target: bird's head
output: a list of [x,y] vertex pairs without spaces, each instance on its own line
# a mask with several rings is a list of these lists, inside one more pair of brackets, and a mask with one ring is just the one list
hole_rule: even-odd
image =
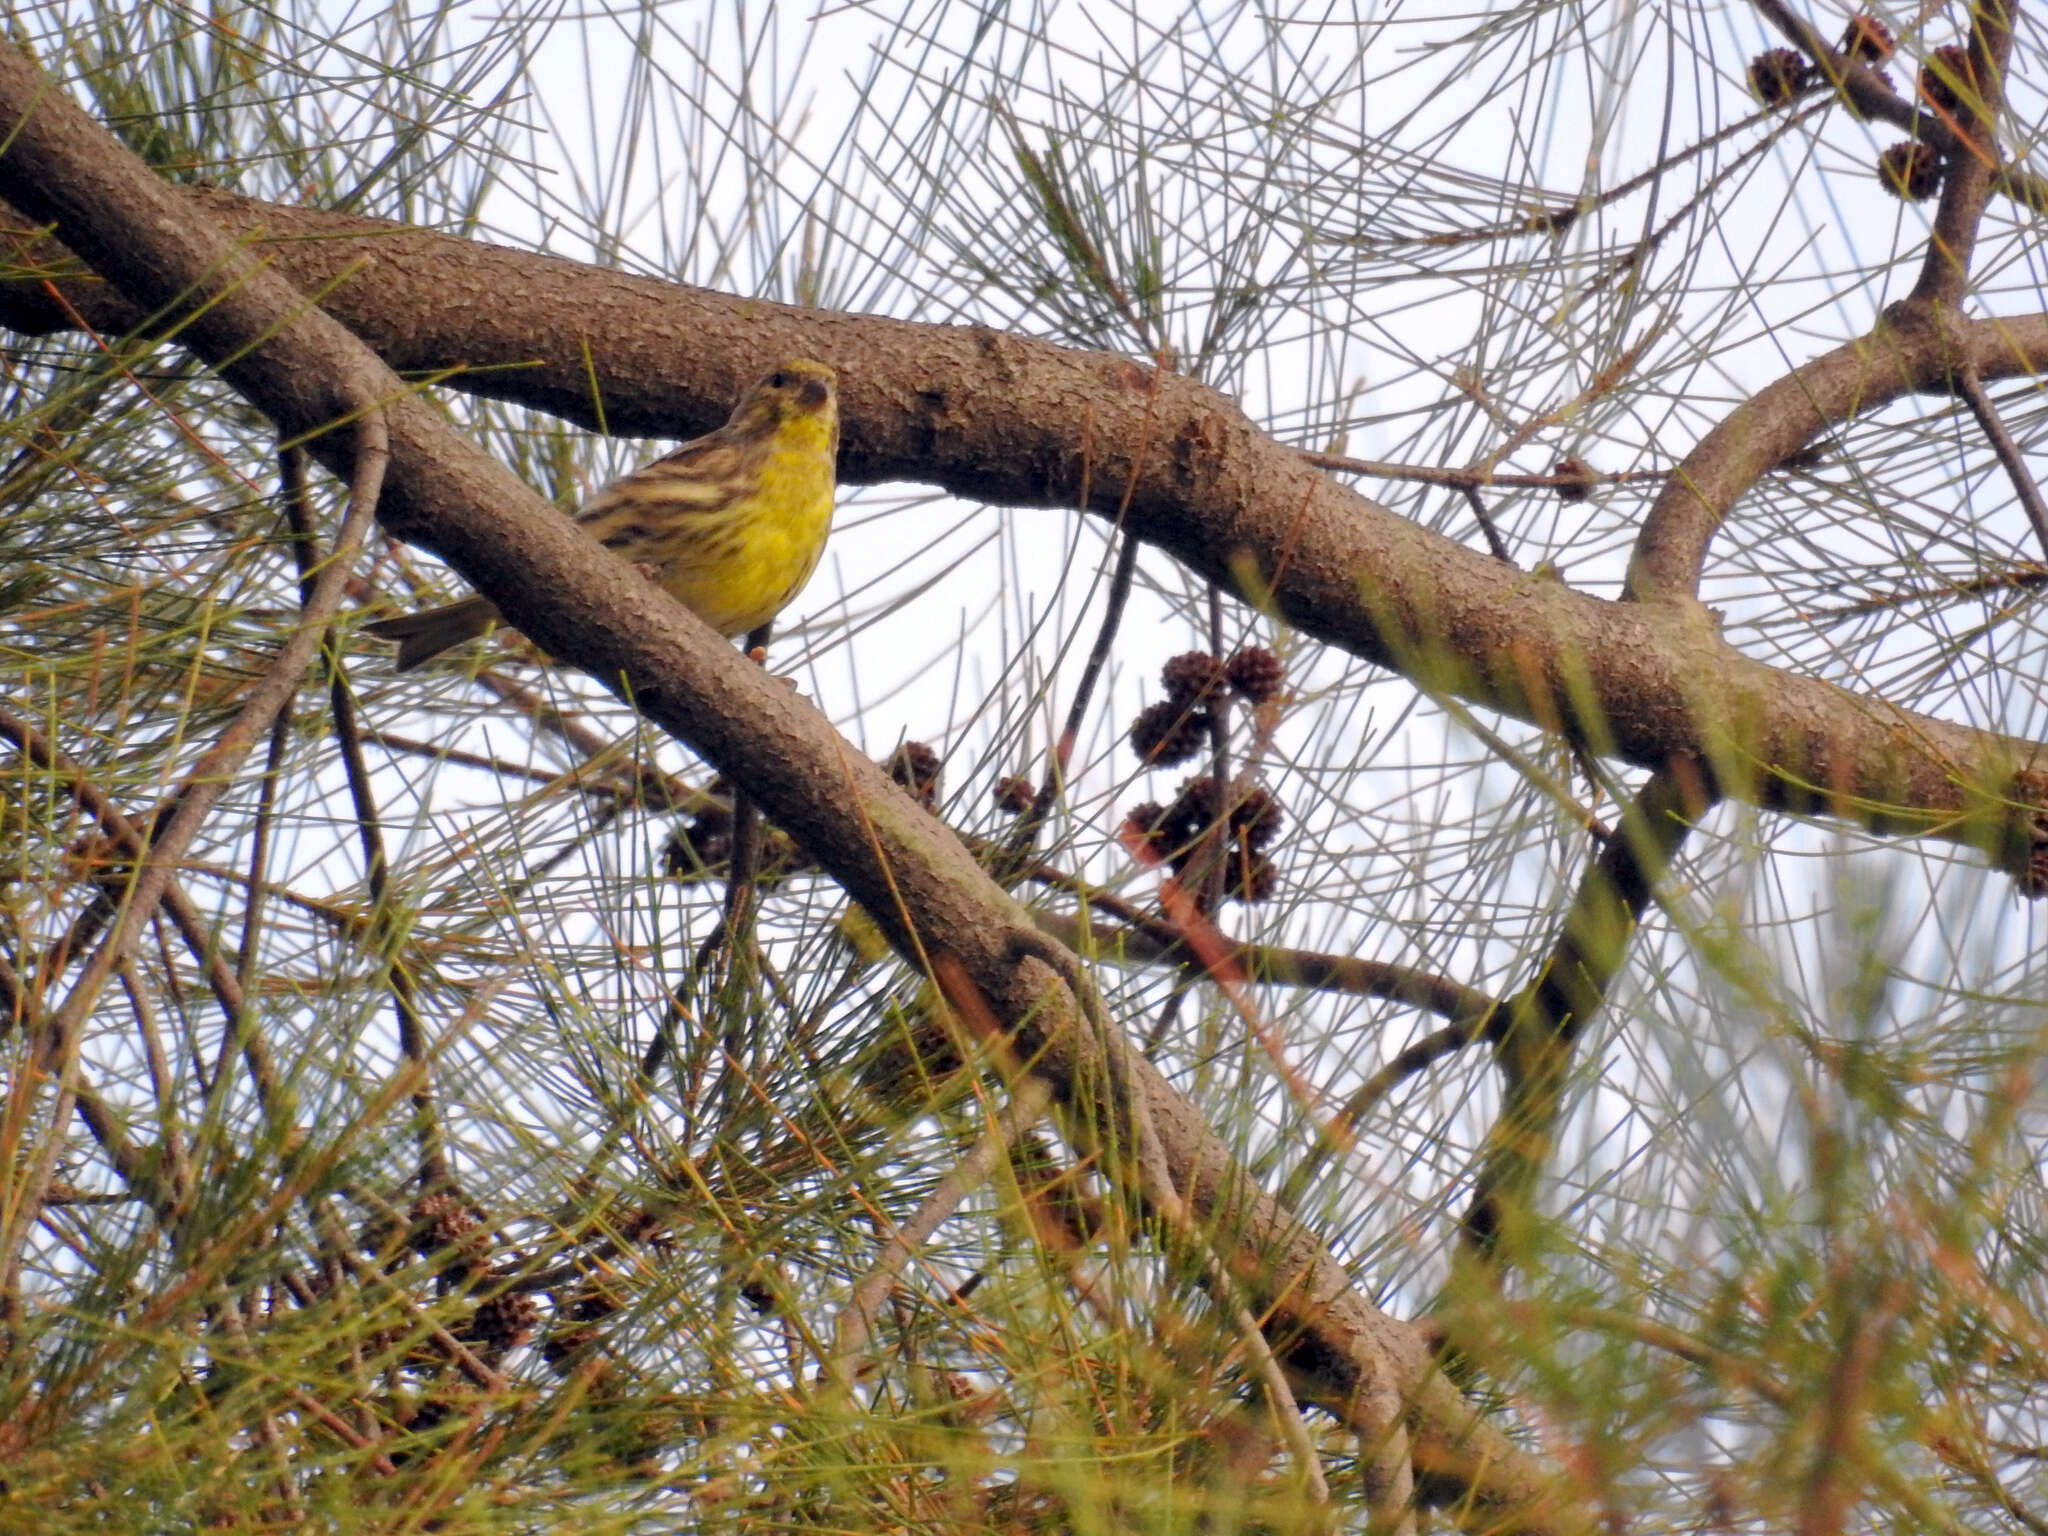
[[836,375],[832,368],[808,358],[785,361],[755,384],[742,398],[732,417],[733,426],[750,428],[777,427],[806,418],[820,418],[837,426]]

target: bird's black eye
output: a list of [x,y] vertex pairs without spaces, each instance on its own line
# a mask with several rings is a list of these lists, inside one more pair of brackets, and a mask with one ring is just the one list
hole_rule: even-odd
[[770,377],[768,381],[770,387],[778,390],[788,388],[791,382],[790,376],[786,370],[776,370]]

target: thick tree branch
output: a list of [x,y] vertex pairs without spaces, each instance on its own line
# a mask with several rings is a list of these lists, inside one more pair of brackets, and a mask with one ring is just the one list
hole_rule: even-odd
[[2016,0],[1979,0],[1970,7],[1971,23],[1967,55],[1975,91],[1958,109],[1960,145],[1948,154],[1940,201],[1921,274],[1911,297],[1927,303],[1957,304],[1962,301],[1985,207],[1998,166],[1997,123],[2004,100],[2004,77],[2011,53]]
[[1576,1042],[1603,1005],[1622,968],[1631,939],[1685,838],[1714,800],[1714,789],[1697,765],[1678,762],[1649,779],[1623,811],[1617,831],[1587,869],[1553,947],[1528,984],[1486,1022],[1505,1084],[1500,1117],[1489,1134],[1473,1196],[1461,1229],[1470,1249],[1489,1263],[1517,1257],[1516,1250],[1500,1253],[1504,1239],[1513,1239],[1555,1135]]
[[[2048,315],[2037,314],[1977,321],[1964,320],[1947,306],[1905,300],[1887,309],[1871,332],[1791,371],[1736,408],[1705,436],[1674,472],[1644,520],[1631,564],[1630,595],[1642,600],[1694,595],[1712,539],[1735,503],[1763,474],[1809,443],[1825,428],[1882,406],[1908,392],[1951,393],[1967,373],[1986,379],[2048,372]],[[2028,748],[2034,763],[2048,762],[2048,754]]]
[[[1677,756],[1707,760],[1730,797],[1797,813],[1837,815],[1881,832],[1940,837],[1982,848],[2033,892],[2048,885],[2040,816],[2048,795],[2048,749],[1918,715],[1744,658],[1680,605],[1603,602],[1515,571],[1404,520],[1321,474],[1212,390],[1126,359],[964,327],[803,310],[699,290],[373,220],[261,203],[216,190],[164,188],[165,217],[204,215],[249,242],[399,370],[594,424],[593,379],[610,429],[680,437],[710,427],[764,363],[786,355],[815,355],[842,370],[845,480],[916,480],[996,503],[1125,512],[1127,529],[1311,634],[1471,702],[1568,733],[1581,748],[1654,768]],[[1639,550],[1638,591],[1689,593],[1713,527],[1753,476],[1743,465],[1779,462],[1824,426],[1913,391],[1946,392],[1959,365],[1988,380],[2048,370],[2048,315],[1934,325],[1911,314],[1801,369],[1711,433],[1671,482]],[[147,311],[85,277],[41,281],[65,261],[58,245],[23,245],[24,276],[0,285],[0,323],[28,333],[137,323]],[[452,558],[464,540],[423,497],[398,496],[386,521],[394,532]]]
[[[153,176],[12,48],[0,46],[0,194],[56,229],[138,308],[183,316],[177,336],[331,467],[352,462],[354,434],[336,425],[366,378],[388,429],[390,460],[379,511],[396,531],[432,543],[546,651],[595,675],[746,787],[866,907],[902,954],[937,959],[995,1018],[1068,1112],[1069,1131],[1087,1149],[1101,1132],[1140,1124],[1188,1214],[1218,1247],[1237,1290],[1223,1300],[1253,1307],[1302,1394],[1357,1423],[1390,1397],[1406,1411],[1417,1472],[1470,1523],[1491,1530],[1590,1532],[1594,1517],[1560,1473],[1524,1455],[1435,1371],[1419,1331],[1373,1308],[1318,1239],[1255,1186],[1194,1108],[1124,1041],[1081,1023],[1070,983],[1080,975],[1072,956],[1046,940],[954,837],[810,708],[444,423],[428,404],[402,389],[336,320],[304,306],[278,271],[257,266],[189,200]],[[736,308],[723,334],[702,336],[703,352],[752,366],[763,353],[810,348],[791,314],[746,321]],[[1011,344],[978,332],[950,335],[982,372],[1006,367]],[[948,376],[940,370],[923,402],[911,401],[913,431],[947,420]],[[861,412],[880,420],[884,373],[860,389]],[[1150,372],[1111,360],[1084,360],[1089,368],[1127,369],[1142,400]],[[1123,1084],[1126,1101],[1105,1104],[1089,1084]],[[501,290],[486,308],[517,308],[515,293]],[[687,352],[699,339],[671,334],[667,343]]]

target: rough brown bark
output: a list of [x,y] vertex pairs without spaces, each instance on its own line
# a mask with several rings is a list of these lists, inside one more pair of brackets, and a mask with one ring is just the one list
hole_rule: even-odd
[[[389,426],[390,466],[381,507],[391,526],[430,541],[548,653],[608,680],[642,712],[734,777],[868,908],[902,953],[953,974],[1054,1087],[1084,1145],[1112,1119],[1149,1128],[1178,1198],[1240,1284],[1304,1395],[1346,1416],[1388,1395],[1407,1406],[1416,1469],[1428,1492],[1459,1503],[1460,1518],[1488,1531],[1588,1533],[1594,1517],[1560,1472],[1522,1453],[1438,1374],[1420,1332],[1371,1306],[1316,1237],[1254,1184],[1191,1105],[1119,1038],[1080,1023],[1074,984],[1086,985],[1072,956],[1046,940],[956,838],[809,707],[456,433],[331,318],[307,306],[279,272],[254,263],[192,200],[158,180],[10,47],[0,48],[0,193],[59,232],[136,310],[195,316],[176,335],[330,465],[348,462],[351,433],[334,421],[349,398],[326,379],[372,380]],[[1115,1082],[1122,1099],[1095,1088]]]
[[[593,377],[612,430],[683,437],[716,423],[745,382],[780,356],[814,355],[842,370],[843,478],[920,481],[1002,504],[1120,511],[1133,532],[1311,633],[1439,691],[1569,734],[1583,749],[1656,768],[1679,756],[1711,764],[1719,793],[1776,809],[1841,817],[1881,832],[1943,838],[1981,848],[2034,894],[2048,886],[2048,748],[1946,722],[1754,662],[1722,643],[1707,616],[1688,602],[1606,602],[1522,573],[1410,523],[1325,476],[1211,390],[1126,359],[965,327],[802,310],[700,290],[374,220],[257,202],[213,189],[165,188],[167,199],[252,245],[400,371],[594,424]],[[1833,353],[1738,411],[1718,433],[1713,484],[1674,484],[1655,519],[1677,545],[1671,568],[1693,571],[1725,509],[1760,473],[1827,426],[1915,390],[1944,391],[1962,361],[1990,380],[2048,369],[2048,316],[1947,325],[1938,339],[1880,329],[1868,343]],[[133,324],[142,312],[90,279],[0,284],[0,322],[26,332]],[[451,559],[457,546],[437,519],[401,497],[387,526]],[[63,253],[46,242],[33,259],[60,263]]]

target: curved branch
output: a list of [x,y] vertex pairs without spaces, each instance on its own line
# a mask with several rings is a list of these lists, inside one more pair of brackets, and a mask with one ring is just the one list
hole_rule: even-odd
[[1631,562],[1627,595],[1639,599],[1695,597],[1711,540],[1737,499],[1826,428],[1914,391],[1952,392],[1990,354],[2025,373],[2041,372],[2040,315],[1966,323],[1956,316],[1986,200],[1999,176],[1993,128],[2012,40],[2012,17],[2005,0],[1986,0],[1972,9],[1970,59],[1984,91],[1963,118],[1966,132],[1918,110],[1895,94],[1879,72],[1832,47],[1783,0],[1757,0],[1762,13],[1805,52],[1859,113],[1902,123],[1941,152],[1946,167],[1942,198],[1917,284],[1909,298],[1888,308],[1868,334],[1788,373],[1731,412],[1678,466],[1643,521]]
[[[1129,360],[975,328],[805,310],[657,281],[380,221],[264,203],[213,189],[159,187],[167,217],[207,218],[252,243],[395,368],[433,374],[437,382],[595,424],[597,391],[609,429],[672,436],[710,428],[767,359],[811,354],[841,369],[844,480],[912,480],[1000,504],[1126,512],[1128,530],[1306,632],[1463,699],[1567,734],[1579,748],[1655,769],[1675,756],[1709,760],[1725,794],[1773,809],[1842,817],[1876,831],[1942,838],[1981,848],[2033,893],[2048,888],[2048,748],[1948,723],[1745,658],[1678,605],[1604,602],[1522,574],[1405,520],[1321,474],[1210,388]],[[2048,371],[2048,315],[1932,327],[1907,316],[1805,368],[1734,414],[1674,477],[1644,532],[1637,591],[1688,592],[1714,525],[1750,479],[1739,465],[1782,460],[1828,422],[1913,391],[1946,390],[1951,369],[1967,362],[1986,380]],[[61,246],[24,240],[24,275],[0,284],[0,323],[28,333],[138,323],[150,310],[75,276],[46,286],[65,258]],[[392,532],[450,558],[467,543],[430,499],[398,494],[385,521]]]
[[1497,1261],[1503,1238],[1514,1236],[1515,1223],[1552,1144],[1576,1041],[1607,998],[1642,916],[1687,835],[1716,798],[1715,788],[1698,765],[1680,760],[1646,780],[1624,811],[1618,830],[1587,870],[1552,948],[1530,983],[1485,1024],[1504,1078],[1504,1106],[1488,1137],[1470,1206],[1461,1225],[1466,1244],[1484,1261]]
[[1966,321],[1945,306],[1907,299],[1889,307],[1869,333],[1785,374],[1732,411],[1686,456],[1644,518],[1631,563],[1628,595],[1639,600],[1694,596],[1712,539],[1735,502],[1767,472],[1804,447],[1826,428],[1915,392],[1950,393],[1965,374],[1987,379],[2048,373],[2048,314]]
[[[1416,1471],[1475,1528],[1582,1535],[1598,1522],[1562,1472],[1524,1453],[1435,1370],[1420,1331],[1375,1308],[1317,1237],[1257,1187],[1192,1104],[1123,1039],[1082,1019],[1075,958],[1035,932],[1028,914],[983,872],[963,845],[810,707],[496,463],[387,372],[339,322],[301,304],[279,271],[255,268],[209,220],[96,126],[15,48],[0,45],[0,193],[50,221],[139,307],[185,315],[178,337],[329,465],[347,466],[356,455],[337,394],[367,380],[388,430],[389,466],[379,510],[394,531],[430,542],[545,651],[590,673],[745,786],[866,908],[900,953],[937,966],[990,1015],[1016,1053],[1052,1088],[1072,1137],[1090,1151],[1135,1125],[1193,1224],[1217,1244],[1236,1299],[1245,1296],[1301,1395],[1358,1424],[1390,1402],[1407,1417]],[[728,359],[790,345],[787,317],[723,342]],[[998,361],[1006,346],[967,336],[965,347]],[[708,333],[675,349],[722,351]],[[1105,1103],[1101,1083],[1119,1084],[1121,1095]],[[501,292],[490,308],[515,308]]]

